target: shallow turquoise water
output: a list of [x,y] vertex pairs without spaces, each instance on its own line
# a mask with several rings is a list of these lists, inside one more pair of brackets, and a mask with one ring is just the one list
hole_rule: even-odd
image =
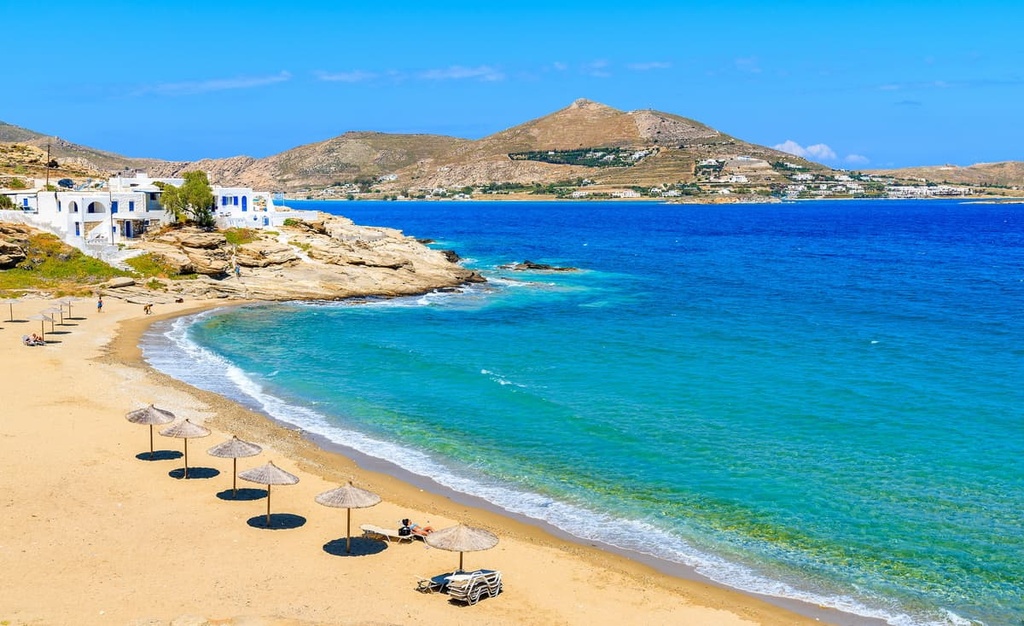
[[[252,403],[277,417],[578,535],[695,566],[709,577],[741,588],[812,601],[899,623],[1021,623],[1024,581],[1024,391],[1024,207],[932,202],[848,202],[712,207],[625,203],[295,203],[345,214],[359,223],[393,226],[456,250],[492,281],[460,292],[394,300],[250,307],[160,327],[146,341],[146,359],[175,376]],[[498,266],[524,259],[583,268],[575,274],[513,273]]]

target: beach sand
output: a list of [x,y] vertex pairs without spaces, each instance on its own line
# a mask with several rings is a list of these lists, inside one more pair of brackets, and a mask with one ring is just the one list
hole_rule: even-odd
[[[170,379],[144,366],[137,346],[140,335],[153,320],[212,305],[197,302],[158,306],[157,315],[145,316],[141,306],[109,297],[99,314],[86,301],[46,347],[23,347],[20,336],[39,330],[39,323],[0,322],[0,353],[4,367],[0,421],[0,624],[449,624],[821,624],[753,597],[709,584],[665,575],[640,562],[554,536],[540,528],[483,509],[471,508],[384,474],[367,471],[341,455],[321,449],[298,433],[225,399]],[[417,578],[453,571],[460,556],[419,543],[397,545],[355,538],[351,557],[344,552],[346,511],[316,505],[313,497],[348,481],[382,495],[383,504],[351,511],[354,536],[363,523],[395,528],[404,516],[439,529],[460,522],[491,529],[501,540],[493,550],[465,553],[465,567],[502,570],[506,591],[469,608],[450,604],[446,595],[417,593]],[[271,507],[282,529],[261,529],[266,499],[226,500],[217,495],[231,490],[232,463],[205,453],[233,434],[264,446],[262,455],[238,460],[239,471],[271,461],[302,479],[297,485],[273,487]],[[151,403],[213,429],[211,437],[189,440],[189,465],[196,477],[185,480],[170,475],[183,466],[181,457],[144,460],[149,448],[148,427],[129,423],[124,414]],[[16,305],[15,316],[25,318],[50,304],[43,300]],[[157,451],[182,451],[182,440],[155,435]],[[240,489],[262,488],[239,480]]]

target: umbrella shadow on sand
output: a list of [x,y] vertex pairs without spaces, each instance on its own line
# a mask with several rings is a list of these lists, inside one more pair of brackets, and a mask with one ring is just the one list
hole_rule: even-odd
[[247,524],[251,527],[260,529],[281,530],[295,529],[305,525],[307,519],[301,516],[285,513],[274,513],[269,515],[269,524],[267,515],[263,514],[253,517],[247,520]]
[[267,497],[267,490],[263,489],[249,488],[243,488],[236,491],[232,489],[228,489],[217,493],[216,497],[222,500],[229,501],[253,501]]
[[189,467],[186,475],[184,468],[176,468],[168,473],[169,476],[176,479],[186,479],[190,480],[197,479],[209,479],[218,476],[221,472],[215,468],[203,467]]
[[135,458],[144,461],[162,461],[180,459],[183,455],[182,451],[172,450],[158,450],[160,451],[148,452],[143,452],[136,455]]
[[346,536],[324,544],[323,551],[333,556],[345,557],[364,556],[379,554],[389,547],[383,541],[359,537],[354,537],[350,539],[350,544],[351,550],[347,551],[347,544],[349,540]]

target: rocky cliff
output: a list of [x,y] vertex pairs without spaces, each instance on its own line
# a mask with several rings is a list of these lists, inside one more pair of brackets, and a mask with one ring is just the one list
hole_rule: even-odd
[[239,298],[261,300],[338,299],[356,296],[378,296],[387,297],[418,294],[484,280],[479,274],[461,267],[444,251],[432,249],[394,229],[358,226],[346,218],[321,214],[318,220],[298,221],[275,232],[250,231],[251,241],[231,245],[223,233],[186,228],[165,230],[145,239],[137,246],[177,274],[192,276],[185,279],[153,279],[146,282],[130,279],[116,279],[103,286],[104,293],[129,299],[156,300],[178,297],[203,298]]

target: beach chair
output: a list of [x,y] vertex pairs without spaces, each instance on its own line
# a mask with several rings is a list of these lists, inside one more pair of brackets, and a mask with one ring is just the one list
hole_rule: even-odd
[[414,535],[401,535],[396,531],[369,524],[364,524],[359,527],[364,532],[364,537],[374,539],[378,539],[389,543],[394,542],[400,543],[407,542],[412,543],[414,539]]
[[450,572],[432,577],[418,577],[417,584],[417,591],[424,593],[444,592],[448,584],[448,578],[455,573]]
[[464,603],[468,605],[474,605],[483,597],[496,597],[502,590],[501,572],[493,570],[477,570],[472,572],[448,575],[446,590],[452,601]]

